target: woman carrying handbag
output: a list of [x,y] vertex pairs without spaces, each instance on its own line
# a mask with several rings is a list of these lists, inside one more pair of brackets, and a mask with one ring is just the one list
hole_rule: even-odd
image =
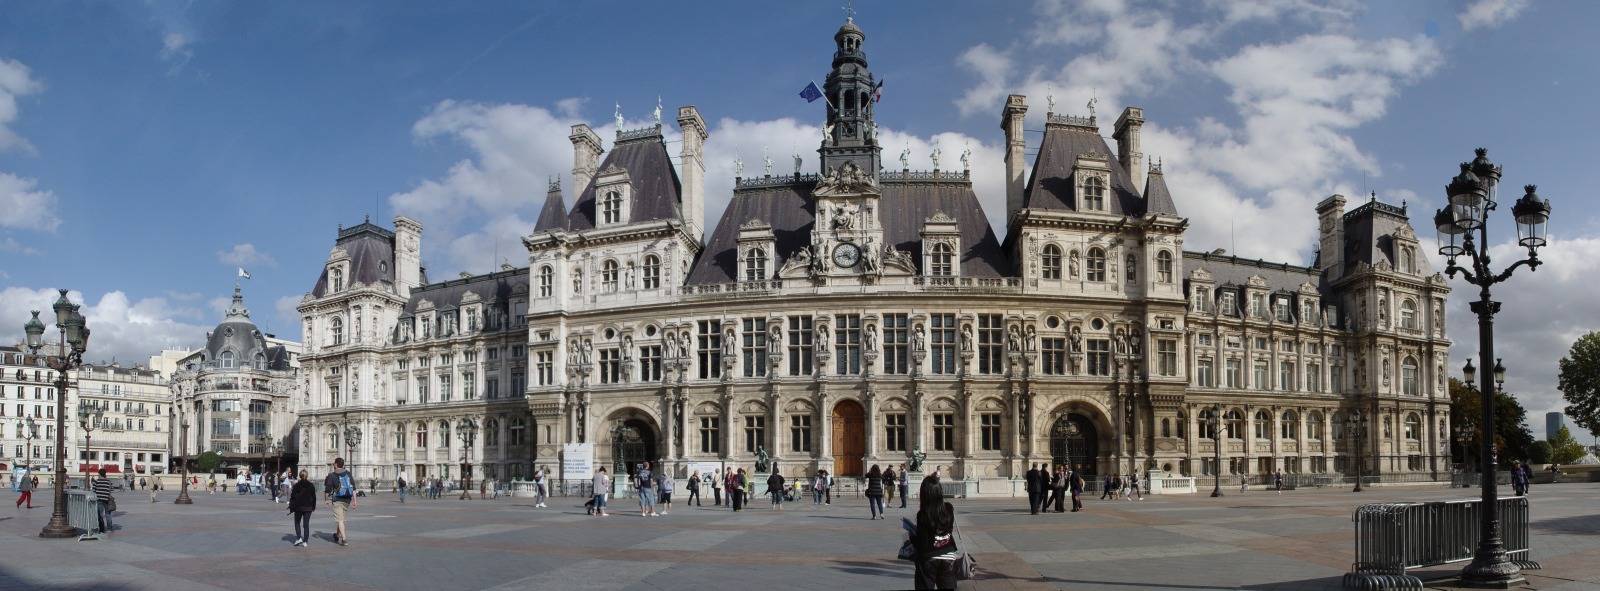
[[910,538],[914,549],[914,584],[916,589],[956,589],[959,579],[971,577],[970,559],[958,543],[953,506],[944,500],[939,480],[935,477],[929,476],[924,478],[920,486],[920,507],[916,517],[916,529]]

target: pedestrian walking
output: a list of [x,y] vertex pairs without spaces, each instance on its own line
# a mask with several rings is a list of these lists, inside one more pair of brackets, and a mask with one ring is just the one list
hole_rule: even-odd
[[733,501],[733,510],[738,511],[742,510],[747,502],[746,489],[748,478],[744,469],[740,467],[729,482],[729,488]]
[[1524,496],[1527,483],[1527,478],[1523,469],[1523,465],[1517,461],[1513,461],[1510,470],[1511,478],[1511,482],[1515,496]]
[[1052,494],[1054,498],[1054,511],[1058,513],[1064,512],[1064,506],[1069,485],[1068,481],[1070,472],[1066,465],[1058,465],[1051,482]]
[[702,506],[700,502],[699,488],[700,480],[699,472],[695,469],[691,474],[687,482],[687,486],[688,496],[686,500],[686,506],[692,505],[695,506]]
[[605,467],[601,466],[592,479],[592,489],[593,495],[591,511],[593,515],[604,517],[609,515],[605,512],[607,494],[611,489],[612,483],[612,479],[607,473]]
[[1130,476],[1129,484],[1130,490],[1129,500],[1137,500],[1142,501],[1143,499],[1140,483],[1137,473],[1135,473]]
[[708,474],[706,478],[713,493],[714,497],[714,506],[722,507],[722,492],[725,479],[724,475],[713,470]]
[[642,462],[635,476],[635,488],[640,506],[642,517],[659,516],[656,510],[655,501],[656,484],[655,477],[651,470],[649,462]]
[[785,483],[784,477],[774,467],[774,471],[769,476],[767,480],[768,491],[770,498],[770,507],[782,511],[783,494]]
[[[157,502],[156,494],[159,489],[159,480],[157,480],[153,486],[148,486],[148,490],[151,503],[153,504]],[[143,480],[141,482],[141,488],[145,487],[149,484]]]
[[[404,504],[407,490],[407,483],[403,475],[398,475],[396,485],[397,495],[400,503]],[[304,480],[303,476],[301,479]]]
[[1277,495],[1281,496],[1284,487],[1283,482],[1283,476],[1281,470],[1277,470],[1274,475],[1274,485]]
[[909,486],[908,475],[905,464],[901,464],[898,479],[898,485],[900,497],[900,508],[907,508],[908,486]]
[[672,507],[675,484],[674,480],[669,471],[662,470],[656,477],[658,485],[658,505],[660,509],[659,515],[667,515]]
[[1025,475],[1025,491],[1027,494],[1030,511],[1030,514],[1038,514],[1041,502],[1040,472],[1038,464],[1030,464],[1030,468]]
[[[543,508],[547,507],[546,502],[547,498],[546,483],[546,476],[541,466],[535,469],[533,477],[535,492],[535,507]],[[496,496],[498,496],[498,490],[499,486],[497,480],[496,485]]]
[[307,546],[311,534],[310,517],[316,506],[316,492],[307,472],[302,470],[290,490],[288,502],[288,511],[294,524],[295,540],[292,545],[303,547]]
[[1114,500],[1121,498],[1124,485],[1123,479],[1121,473],[1117,473],[1113,476],[1112,485],[1112,494],[1111,499]]
[[1110,497],[1113,491],[1112,484],[1113,484],[1112,477],[1109,473],[1103,476],[1101,486],[1102,484],[1102,495],[1099,500],[1104,500]]
[[869,502],[870,519],[879,519],[884,513],[884,483],[883,472],[878,465],[873,465],[866,477],[866,496]]
[[[1082,510],[1081,494],[1085,485],[1081,470],[1069,472],[1069,483],[1071,494],[1072,507],[1071,511],[1076,512]],[[1067,468],[1071,470],[1070,464]]]
[[346,525],[347,514],[356,507],[355,492],[355,485],[353,477],[345,467],[345,463],[343,458],[336,457],[334,461],[334,469],[330,474],[330,486],[334,518],[336,523],[335,532],[336,541],[341,546],[348,546],[348,533]]
[[882,476],[885,478],[885,496],[886,502],[892,502],[894,498],[894,494],[897,487],[898,481],[893,465],[886,468]]
[[1240,486],[1240,492],[1242,493],[1247,491],[1248,484],[1246,475],[1241,474],[1239,478]]
[[738,508],[735,503],[736,497],[737,480],[732,468],[725,468],[721,481],[725,494],[727,506],[737,512]]
[[30,509],[34,508],[31,503],[33,491],[37,485],[37,478],[23,477],[17,485],[19,490],[19,496],[15,504],[20,510],[26,502],[26,508]]
[[914,549],[914,589],[956,589],[958,584],[956,564],[964,550],[957,547],[954,534],[955,520],[953,506],[944,499],[939,479],[931,475],[922,480],[919,490],[919,510],[916,516],[916,529],[911,538]]
[[97,472],[98,476],[92,481],[92,490],[99,502],[99,522],[101,531],[110,534],[114,528],[112,517],[115,507],[115,501],[113,495],[113,485],[106,477],[106,471],[105,467],[100,467]]
[[834,483],[834,479],[830,471],[824,470],[822,471],[824,482],[824,506],[826,507],[831,506],[831,493]]

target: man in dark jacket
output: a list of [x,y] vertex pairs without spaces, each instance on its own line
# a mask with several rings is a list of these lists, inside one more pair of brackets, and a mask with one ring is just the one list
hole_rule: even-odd
[[1051,481],[1055,512],[1064,512],[1064,504],[1070,471],[1065,465],[1059,465]]
[[1038,514],[1040,505],[1040,471],[1037,464],[1031,464],[1030,469],[1026,474],[1025,479],[1025,483],[1030,509],[1030,514]]
[[1070,470],[1069,466],[1068,477],[1071,493],[1072,507],[1071,512],[1077,512],[1082,509],[1081,494],[1085,485],[1081,471],[1077,470]]
[[895,490],[898,480],[892,464],[884,470],[882,476],[886,484],[885,489],[885,500],[886,504],[893,501]]

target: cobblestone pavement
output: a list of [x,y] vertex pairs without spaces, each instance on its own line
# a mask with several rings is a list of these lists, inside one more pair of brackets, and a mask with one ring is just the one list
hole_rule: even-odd
[[[159,504],[133,492],[119,496],[118,531],[99,541],[43,540],[35,535],[49,517],[48,498],[33,510],[0,510],[0,589],[381,589],[893,589],[910,587],[911,565],[893,558],[902,539],[897,519],[915,512],[891,507],[888,520],[869,521],[863,499],[839,499],[825,510],[803,502],[775,512],[763,501],[738,514],[716,507],[680,507],[664,518],[640,518],[632,499],[616,500],[611,518],[587,517],[576,499],[556,499],[548,509],[533,508],[529,499],[398,501],[386,494],[362,500],[351,518],[351,546],[340,548],[331,542],[332,514],[325,506],[312,517],[316,536],[308,549],[290,546],[292,526],[282,507],[263,497],[198,494],[192,506],[171,505],[172,494],[164,492]],[[1352,557],[1351,507],[1361,502],[1466,498],[1474,491],[1393,486],[1355,494],[1342,490],[1229,493],[1219,500],[1200,495],[1154,496],[1143,502],[1088,500],[1085,512],[1029,516],[1022,501],[957,500],[961,529],[979,560],[983,576],[963,589],[1336,589]],[[1600,483],[1540,485],[1532,497],[1534,556],[1546,568],[1528,572],[1530,589],[1600,589]],[[1439,577],[1459,570],[1459,565],[1424,572]]]

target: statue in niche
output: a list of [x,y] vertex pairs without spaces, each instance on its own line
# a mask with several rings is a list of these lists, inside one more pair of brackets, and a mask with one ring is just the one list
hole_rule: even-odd
[[626,363],[631,362],[632,358],[633,342],[631,335],[625,335],[623,339],[622,349],[621,353],[623,362]]
[[1120,355],[1128,353],[1128,346],[1125,330],[1119,327],[1115,332],[1114,338],[1115,344],[1115,351]]
[[1069,272],[1069,278],[1075,280],[1079,278],[1079,253],[1074,249],[1069,255],[1069,264],[1068,268]]
[[665,355],[667,359],[676,359],[679,355],[679,345],[676,333],[668,332],[665,337]]
[[1074,326],[1070,332],[1071,352],[1075,354],[1082,352],[1082,335],[1080,327]]
[[780,323],[774,323],[769,325],[769,332],[767,340],[767,351],[770,356],[776,356],[782,353],[782,328]]
[[825,322],[818,322],[815,328],[815,346],[821,346],[825,352],[827,345],[831,343],[831,338],[828,326]]
[[869,323],[864,327],[863,336],[864,350],[870,352],[878,350],[878,341],[879,337],[876,325]]
[[1007,339],[1008,353],[1016,354],[1021,352],[1021,337],[1019,328],[1014,325],[1009,330]]
[[1129,349],[1131,354],[1135,356],[1141,355],[1142,351],[1142,344],[1141,331],[1136,325],[1129,330]]
[[733,359],[737,354],[737,338],[734,328],[729,328],[724,331],[722,346],[722,354],[725,359]]
[[854,217],[857,211],[856,207],[852,205],[844,204],[842,205],[835,205],[832,209],[831,227],[836,230],[851,230],[854,226]]
[[913,351],[917,354],[916,358],[920,359],[922,354],[926,352],[926,345],[927,343],[926,332],[923,325],[919,324],[914,328],[913,335]]
[[1031,354],[1037,350],[1037,335],[1035,327],[1031,325],[1027,327],[1024,342],[1024,352]]
[[571,340],[568,349],[568,358],[567,362],[569,366],[578,366],[581,362],[581,344],[580,340],[575,338]]
[[589,339],[584,339],[581,354],[581,364],[586,366],[591,363],[593,347],[592,341]]
[[961,329],[961,350],[965,352],[970,352],[974,351],[973,333],[971,325],[963,325]]
[[862,260],[865,272],[870,273],[874,273],[879,270],[880,258],[872,238],[868,237],[863,246]]

